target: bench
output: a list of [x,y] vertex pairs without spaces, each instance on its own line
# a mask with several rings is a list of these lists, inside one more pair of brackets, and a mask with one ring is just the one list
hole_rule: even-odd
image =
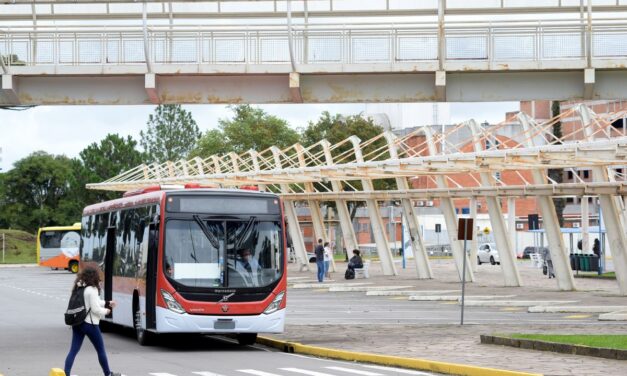
[[543,260],[542,256],[538,253],[531,253],[529,255],[532,262],[532,267],[541,268],[542,268],[543,264]]
[[365,261],[362,268],[356,268],[354,269],[355,273],[355,278],[365,278],[363,279],[369,278],[369,269],[370,261],[368,260],[369,261]]

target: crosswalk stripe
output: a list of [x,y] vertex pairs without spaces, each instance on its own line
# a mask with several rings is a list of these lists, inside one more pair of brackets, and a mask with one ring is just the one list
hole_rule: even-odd
[[279,375],[267,372],[255,370],[256,369],[242,369],[236,371],[250,374],[258,376],[281,376]]
[[224,376],[222,375],[211,372],[204,372],[200,371],[202,372],[191,372],[194,374],[201,376]]
[[169,373],[151,373],[148,375],[157,376],[176,376],[178,375],[174,375]]
[[306,370],[297,368],[281,368],[279,369],[291,372],[299,373],[311,376],[335,376],[330,374],[313,371]]
[[329,367],[325,367],[325,368],[344,372],[367,376],[382,376],[382,374],[378,373],[360,370],[359,370],[348,368],[333,366],[327,366]]
[[370,365],[363,365],[363,367],[385,371],[414,375],[428,376],[432,376],[432,374],[424,372],[418,371],[399,368]]

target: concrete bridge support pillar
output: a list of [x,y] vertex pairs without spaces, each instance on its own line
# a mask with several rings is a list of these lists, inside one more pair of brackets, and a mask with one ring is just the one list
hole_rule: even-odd
[[[288,230],[292,241],[292,245],[294,248],[295,254],[301,270],[310,270],[309,263],[304,243],[303,235],[298,220],[298,218],[295,207],[295,202],[285,201],[284,206],[285,214],[288,221]],[[280,156],[281,150],[274,146],[271,148],[276,168],[280,169],[282,166]],[[289,193],[289,184],[282,184],[280,185],[282,193]]]
[[[458,272],[459,277],[461,282],[463,275],[463,258],[468,257],[466,253],[463,249],[461,241],[457,237],[458,230],[457,221],[454,204],[452,198],[442,198],[440,201],[441,208],[445,221],[453,255]],[[434,156],[438,154],[433,137],[433,134],[430,127],[424,127],[426,139],[428,143],[429,153]],[[437,174],[436,179],[438,188],[447,188],[446,182],[443,176]],[[474,282],[474,274],[471,267],[467,267],[465,279],[468,282]],[[468,260],[467,258],[467,265],[470,265]]]
[[[553,200],[548,196],[538,196],[537,200],[542,216],[543,222],[547,237],[552,261],[559,290],[568,291],[576,289],[575,283],[570,266],[568,255],[563,239]],[[524,131],[530,134],[531,126],[533,120],[524,113],[519,113],[517,116],[523,127]],[[532,176],[535,184],[546,184],[547,181],[541,170],[532,170]],[[533,139],[529,138],[526,146],[531,147],[535,146]]]
[[[599,197],[602,210],[603,219],[606,229],[607,237],[611,248],[616,277],[621,295],[627,295],[627,236],[621,222],[622,211],[617,202],[616,197],[609,194],[600,194]],[[583,104],[578,107],[587,140],[592,142],[593,138],[592,119],[593,113]],[[607,167],[592,167],[592,173],[594,182],[606,182],[610,181]]]
[[[512,247],[503,215],[500,203],[498,197],[486,197],[489,214],[497,247],[499,251],[500,264],[504,275],[504,280],[505,286],[510,286],[517,287],[523,285],[517,267],[515,258],[513,255]],[[474,120],[470,120],[467,124],[472,132],[475,151],[479,152],[484,149],[480,137],[480,131],[479,127]],[[494,178],[488,173],[482,172],[480,174],[482,185],[486,187],[494,186]]]
[[[371,223],[372,229],[377,247],[377,251],[380,258],[384,275],[397,275],[398,273],[396,268],[388,241],[386,232],[377,201],[374,199],[367,199],[366,202]],[[364,162],[364,160],[360,144],[361,140],[355,136],[351,136],[350,140],[353,145],[353,147],[357,162]],[[375,191],[371,179],[361,179],[364,191]]]
[[[403,214],[406,219],[412,243],[412,247],[414,255],[414,260],[416,264],[416,271],[419,279],[431,279],[433,276],[428,257],[421,235],[419,222],[414,212],[412,203],[410,199],[401,199]],[[385,135],[391,159],[398,159],[397,145],[393,142],[397,137],[392,133],[388,131]],[[405,177],[396,177],[397,190],[409,190],[409,185]]]
[[[346,247],[346,251],[349,255],[352,250],[358,248],[358,244],[352,223],[346,201],[340,200],[335,200],[339,220],[345,247]],[[334,164],[333,158],[330,149],[330,143],[326,140],[322,140],[321,145],[323,148],[326,164],[330,166]],[[332,188],[334,192],[341,192],[342,188],[340,182],[336,181],[331,181]],[[335,263],[333,259],[332,262],[333,269],[335,272]]]

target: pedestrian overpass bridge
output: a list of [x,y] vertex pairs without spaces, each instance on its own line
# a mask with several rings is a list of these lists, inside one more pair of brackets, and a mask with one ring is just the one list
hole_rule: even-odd
[[436,0],[420,2],[369,0],[368,5],[350,0],[267,1],[217,0],[186,2],[176,1],[4,0],[0,2],[0,47],[2,78],[0,105],[81,104],[235,103],[290,103],[395,102],[602,99],[627,98],[627,2],[623,0],[542,0],[525,2],[505,0],[475,2]]

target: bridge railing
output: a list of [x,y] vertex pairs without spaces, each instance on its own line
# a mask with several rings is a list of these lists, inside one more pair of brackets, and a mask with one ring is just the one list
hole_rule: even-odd
[[[556,23],[513,23],[503,24],[467,23],[447,26],[444,35],[444,61],[533,62],[556,60],[584,60],[590,52],[594,59],[627,58],[627,22],[609,21],[594,26],[591,31],[591,52],[586,45],[587,30],[580,24]],[[439,42],[437,28],[430,24],[399,24],[395,25],[318,25],[307,28],[295,28],[293,35],[295,59],[298,64],[383,64],[433,62],[439,59]],[[15,28],[0,30],[0,54],[7,66],[72,65],[128,65],[145,63],[143,30],[138,27],[124,27],[116,28],[91,26],[60,30],[52,28],[25,29]],[[147,40],[151,63],[158,64],[289,64],[288,36],[284,26],[227,27],[187,26],[170,29],[166,27],[149,27]]]

